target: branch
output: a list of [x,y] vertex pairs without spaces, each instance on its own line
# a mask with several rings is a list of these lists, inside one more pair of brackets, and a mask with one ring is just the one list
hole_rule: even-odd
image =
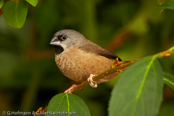
[[[93,80],[96,81],[102,78],[115,72],[121,71],[120,72],[124,70],[129,66],[137,61],[143,59],[141,58],[139,59],[138,59],[124,63],[124,61],[122,64],[118,65],[116,63],[116,66],[112,68],[105,70],[107,71],[102,72],[96,76],[93,77]],[[156,56],[158,58],[167,57],[171,55],[174,55],[174,46],[168,50],[152,55],[152,56]],[[81,90],[90,83],[87,82],[89,81],[86,81],[76,86],[69,91],[72,93],[73,93],[77,92]],[[43,115],[39,115],[40,112],[48,110],[47,109],[47,107],[45,107],[42,111],[42,108],[39,108],[35,114],[34,116],[45,116]]]
[[[121,64],[113,68],[108,69],[104,71],[93,77],[93,80],[96,81],[102,78],[115,72],[119,72],[118,71],[120,72],[124,70],[129,66],[137,61],[142,59],[143,58],[139,59],[138,59],[124,63]],[[174,54],[174,46],[168,50],[152,55],[153,56],[157,55],[155,56],[158,58],[167,57]],[[71,89],[70,92],[73,93],[80,91],[86,86],[89,84],[88,81],[86,81],[82,83]]]
[[123,28],[120,33],[119,33],[113,37],[112,41],[110,43],[106,48],[108,50],[112,52],[120,46],[122,45],[125,40],[126,42],[126,38],[127,40],[130,35],[130,30],[129,30],[125,28]]
[[45,116],[43,112],[46,112],[48,107],[47,105],[43,110],[41,106],[36,112],[35,112],[33,116]]

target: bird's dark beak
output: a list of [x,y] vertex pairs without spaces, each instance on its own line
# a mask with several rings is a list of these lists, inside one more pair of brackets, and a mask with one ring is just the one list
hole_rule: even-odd
[[60,46],[60,41],[57,40],[57,38],[53,38],[50,43],[52,45]]

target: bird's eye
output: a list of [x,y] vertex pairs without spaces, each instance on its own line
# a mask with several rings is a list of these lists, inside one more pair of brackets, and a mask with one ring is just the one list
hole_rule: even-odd
[[63,41],[67,39],[67,36],[65,35],[61,35],[57,36],[57,37],[59,41]]

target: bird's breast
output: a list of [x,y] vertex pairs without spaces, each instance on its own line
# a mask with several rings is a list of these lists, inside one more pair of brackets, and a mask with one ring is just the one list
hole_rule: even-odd
[[113,60],[106,58],[105,57],[94,54],[95,53],[86,52],[82,50],[77,47],[74,47],[70,49],[61,53],[61,54],[55,56],[55,60],[57,65],[62,73],[69,78],[77,82],[82,82],[86,80],[89,76],[91,74],[97,74],[102,73],[100,72],[107,70],[105,69],[111,68]]

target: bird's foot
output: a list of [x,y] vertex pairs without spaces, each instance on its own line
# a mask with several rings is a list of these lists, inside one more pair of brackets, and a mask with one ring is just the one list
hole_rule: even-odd
[[93,80],[93,77],[97,75],[91,74],[90,74],[89,78],[86,80],[88,81],[90,86],[94,88],[98,87],[97,86],[97,82]]
[[68,93],[72,94],[72,90],[78,85],[74,84],[73,85],[68,88],[68,89],[64,91],[64,93]]

